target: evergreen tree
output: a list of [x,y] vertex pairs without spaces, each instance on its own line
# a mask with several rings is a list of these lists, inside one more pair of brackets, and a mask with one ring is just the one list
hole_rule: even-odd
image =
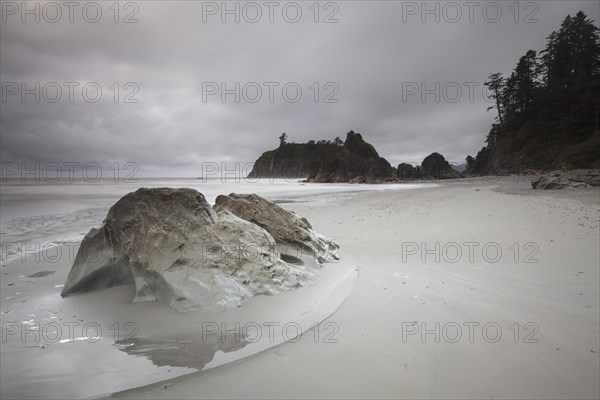
[[488,111],[496,107],[498,115],[497,118],[500,123],[500,126],[504,126],[502,116],[503,111],[501,105],[503,96],[504,86],[504,79],[499,71],[498,73],[493,73],[488,76],[488,80],[483,84],[488,87],[491,92],[490,97],[495,102],[495,106],[488,107]]
[[[526,157],[533,155],[532,151],[542,149],[544,153],[558,155],[562,149],[582,142],[598,131],[600,120],[600,31],[581,10],[574,17],[568,16],[563,20],[560,29],[551,33],[547,38],[547,45],[538,58],[535,51],[530,50],[520,58],[514,70],[505,79],[500,72],[489,75],[485,83],[495,104],[487,109],[497,109],[497,116],[486,138],[486,146],[478,153],[473,162],[473,169],[477,172],[490,168],[493,158],[495,165],[502,162],[498,155],[510,151],[520,151],[525,144],[529,150]],[[549,154],[545,160],[546,164],[554,161]],[[593,163],[594,156],[585,156]]]
[[284,131],[279,137],[280,143],[280,147],[287,143],[286,142],[288,137],[286,133]]

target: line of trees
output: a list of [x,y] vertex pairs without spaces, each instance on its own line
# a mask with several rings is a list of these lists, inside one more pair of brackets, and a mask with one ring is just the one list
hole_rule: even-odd
[[[343,146],[344,143],[342,139],[338,136],[332,141],[330,140],[320,140],[316,142],[314,140],[310,140],[306,143],[311,146],[316,145],[330,145],[332,144],[336,146]],[[283,134],[279,136],[280,148],[289,142],[287,142],[288,136],[286,133],[281,133]]]
[[598,131],[598,123],[600,110],[600,41],[599,30],[583,11],[579,11],[574,17],[567,16],[563,21],[559,30],[552,32],[548,37],[546,48],[538,54],[535,50],[529,50],[520,58],[512,73],[506,77],[500,72],[490,74],[485,84],[489,91],[493,104],[488,110],[495,110],[496,116],[486,140],[486,145],[475,158],[467,161],[475,169],[489,168],[489,158],[498,142],[511,139],[509,137],[526,125],[530,127],[535,137],[542,145],[558,141],[581,141]]

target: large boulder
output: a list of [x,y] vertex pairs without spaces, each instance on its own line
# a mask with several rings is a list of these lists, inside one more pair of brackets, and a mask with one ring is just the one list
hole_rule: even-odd
[[424,178],[443,179],[457,178],[461,175],[451,167],[451,166],[440,153],[434,152],[425,158],[422,163],[420,169],[421,173]]
[[531,181],[532,188],[540,190],[548,190],[570,188],[583,188],[596,187],[600,186],[600,170],[583,170],[560,171],[554,172],[536,178]]
[[[157,188],[153,189],[140,189],[124,196],[111,207],[101,229],[92,229],[84,238],[61,294],[63,296],[129,283],[135,284],[135,301],[160,300],[180,311],[186,311],[201,308],[225,309],[238,306],[246,299],[258,294],[274,294],[307,284],[315,275],[315,269],[324,261],[333,260],[338,248],[336,244],[313,231],[307,222],[271,203],[255,195],[245,198],[246,204],[233,207],[218,206],[215,211],[200,193],[192,189]],[[279,240],[256,222],[238,217],[230,209],[245,216],[243,207],[261,209],[260,216],[270,212],[278,216],[265,224],[270,230],[278,235]],[[283,246],[282,237],[308,251],[287,256],[277,250]],[[291,227],[289,232],[275,224]]]

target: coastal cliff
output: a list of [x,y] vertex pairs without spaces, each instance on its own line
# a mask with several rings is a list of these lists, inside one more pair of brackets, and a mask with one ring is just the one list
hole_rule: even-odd
[[381,182],[391,179],[394,173],[392,167],[387,160],[380,156],[372,145],[364,141],[360,134],[350,130],[346,136],[346,140],[342,143],[340,139],[333,142],[322,141],[298,144],[294,143],[281,143],[279,148],[265,152],[257,160],[248,178],[253,179],[278,178],[305,178],[313,182],[325,183],[330,182],[346,182],[369,183]]
[[308,178],[310,172],[325,154],[336,152],[340,146],[332,143],[323,141],[318,142],[310,141],[307,143],[282,143],[277,149],[266,151],[256,160],[252,169],[247,178],[252,179],[291,179]]

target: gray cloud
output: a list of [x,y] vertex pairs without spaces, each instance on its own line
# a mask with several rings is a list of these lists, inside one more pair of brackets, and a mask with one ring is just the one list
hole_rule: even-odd
[[[139,164],[141,176],[197,176],[203,162],[247,163],[256,159],[265,150],[276,147],[279,134],[287,131],[291,141],[301,142],[313,139],[332,139],[353,129],[362,133],[393,165],[403,162],[419,162],[432,151],[442,152],[450,161],[462,162],[467,154],[474,155],[480,148],[494,116],[487,108],[480,86],[489,72],[510,72],[520,55],[529,49],[542,50],[548,34],[559,27],[562,18],[581,9],[594,19],[600,12],[596,1],[572,1],[522,2],[518,24],[508,2],[497,1],[504,13],[497,23],[486,22],[478,7],[472,24],[465,13],[457,23],[435,22],[432,15],[424,24],[416,14],[403,23],[402,10],[407,2],[336,1],[338,24],[313,23],[312,2],[298,2],[304,13],[299,23],[287,23],[276,10],[274,23],[269,23],[265,14],[257,23],[220,22],[219,16],[211,16],[203,23],[202,2],[137,1],[137,24],[114,23],[110,3],[99,3],[104,13],[99,22],[91,24],[75,11],[73,24],[64,16],[57,23],[21,21],[19,15],[7,15],[4,1],[0,32],[0,75],[3,86],[11,82],[43,85],[52,82],[78,82],[73,103],[68,101],[66,91],[57,103],[49,103],[43,96],[38,104],[30,94],[23,103],[19,95],[9,96],[0,105],[1,162],[96,162],[102,165],[131,161]],[[225,82],[229,88],[256,81],[263,90],[261,101],[253,103],[228,95],[224,104],[216,94],[203,101],[203,82]],[[429,88],[454,82],[464,89],[460,100],[454,103],[441,98],[438,104],[430,94],[423,103],[417,94],[403,101],[402,90],[405,82],[425,83]],[[281,87],[290,81],[302,87],[302,98],[292,104],[282,97]],[[102,96],[97,103],[85,102],[80,89],[92,81],[102,88]],[[263,82],[278,82],[273,102],[268,102],[268,89]],[[466,82],[478,82],[473,101],[469,101]],[[533,10],[538,23],[523,23],[523,19]],[[122,102],[137,87],[136,103]],[[322,101],[336,87],[335,104]],[[114,103],[114,81],[119,83],[118,103]],[[317,103],[313,100],[316,81],[320,89]],[[119,20],[134,9],[120,11]],[[320,19],[333,9],[321,10]],[[136,86],[123,87],[129,81]]]

